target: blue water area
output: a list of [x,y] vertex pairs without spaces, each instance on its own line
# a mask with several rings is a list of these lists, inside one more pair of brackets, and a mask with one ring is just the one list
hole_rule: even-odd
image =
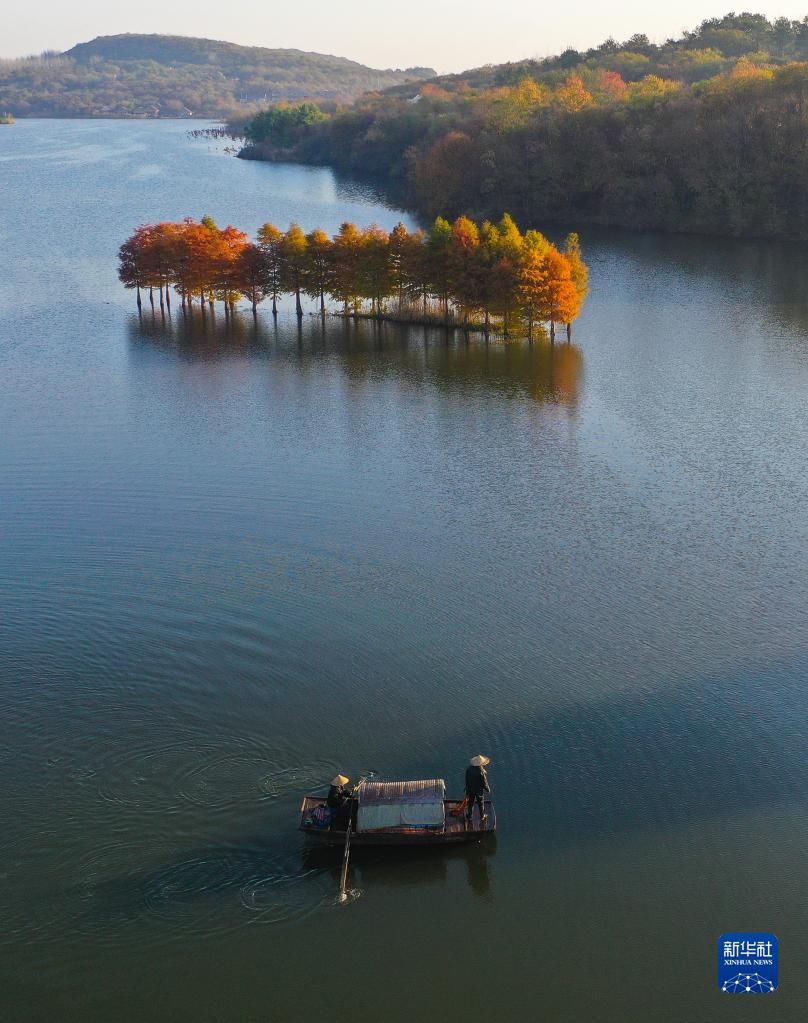
[[[233,320],[138,310],[116,278],[116,247],[140,223],[208,214],[253,233],[264,221],[336,230],[342,221],[415,224],[373,192],[322,169],[238,162],[217,143],[190,139],[184,123],[23,121],[0,134],[0,926],[4,1020],[274,1020],[547,1019],[555,1023],[753,1019],[801,1020],[808,990],[797,966],[808,932],[805,884],[808,517],[808,257],[803,246],[581,231],[593,289],[571,343],[503,344],[443,331],[303,316],[239,313]],[[489,754],[498,840],[445,853],[356,852],[349,882],[359,897],[336,907],[340,855],[309,848],[296,828],[300,798],[339,771],[388,779],[445,777],[456,794],[469,756]],[[741,930],[776,933],[783,956],[779,990],[768,1000],[725,997],[715,983],[716,938]]]

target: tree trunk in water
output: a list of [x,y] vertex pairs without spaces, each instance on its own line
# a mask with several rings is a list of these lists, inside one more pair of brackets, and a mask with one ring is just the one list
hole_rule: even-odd
[[550,320],[550,339],[552,343],[555,339],[555,325],[554,320]]
[[277,318],[277,295],[273,292],[272,309],[272,315]]
[[149,298],[151,307],[154,312],[155,306],[153,294],[153,289],[151,286],[149,289]]
[[296,302],[296,314],[299,319],[302,318],[303,314],[302,306],[300,298],[300,292],[297,288],[295,292]]
[[320,312],[322,317],[325,317],[324,293],[321,289],[320,296]]
[[136,303],[139,310],[143,309],[142,308],[140,289],[139,284],[136,289]]
[[567,341],[570,342],[571,340],[571,323],[567,323],[566,328],[567,337]]
[[159,302],[161,309],[164,307],[163,285],[161,284],[159,288]]

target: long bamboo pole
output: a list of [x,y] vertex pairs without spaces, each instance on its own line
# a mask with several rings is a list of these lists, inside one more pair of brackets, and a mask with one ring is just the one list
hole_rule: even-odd
[[350,849],[351,832],[352,828],[351,815],[352,817],[351,809],[349,806],[349,813],[341,874],[340,887],[337,901],[340,903],[347,901],[347,879]]

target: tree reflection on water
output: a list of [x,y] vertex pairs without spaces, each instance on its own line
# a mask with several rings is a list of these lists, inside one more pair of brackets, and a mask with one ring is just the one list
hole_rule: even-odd
[[574,407],[578,401],[583,371],[583,353],[575,343],[561,342],[551,343],[546,339],[505,343],[451,329],[403,325],[365,320],[310,316],[299,323],[296,319],[256,317],[243,312],[227,317],[195,309],[191,312],[174,312],[172,316],[149,312],[129,318],[129,337],[135,352],[145,344],[175,353],[180,359],[209,361],[228,360],[235,356],[297,363],[305,373],[314,370],[325,361],[340,368],[354,383],[394,375],[404,387],[430,385],[453,390],[493,390],[504,396],[533,398],[536,402]]

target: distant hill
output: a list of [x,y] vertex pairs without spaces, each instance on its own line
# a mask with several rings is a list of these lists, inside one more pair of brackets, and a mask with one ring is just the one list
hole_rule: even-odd
[[177,117],[222,118],[245,113],[271,102],[306,99],[348,101],[365,92],[433,77],[434,69],[377,70],[340,57],[287,49],[270,49],[197,38],[164,35],[126,34],[96,38],[62,53],[48,52],[36,57],[0,61],[0,109],[12,110],[18,117]]

